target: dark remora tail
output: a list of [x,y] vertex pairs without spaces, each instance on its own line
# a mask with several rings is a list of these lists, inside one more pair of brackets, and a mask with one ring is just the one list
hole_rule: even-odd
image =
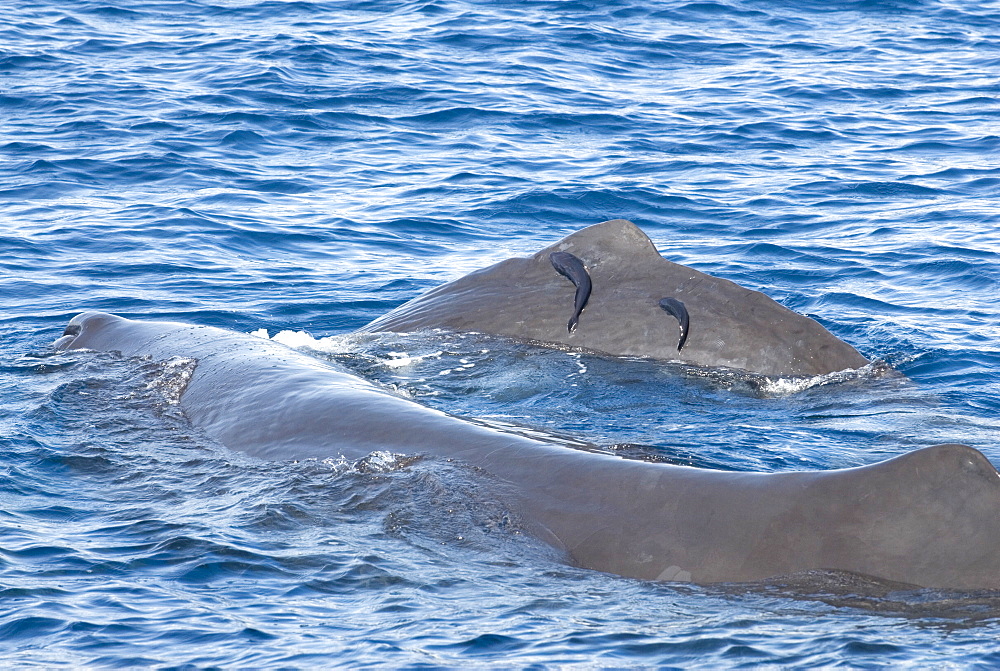
[[576,291],[574,303],[574,313],[568,323],[568,332],[573,333],[577,327],[580,315],[586,306],[592,290],[592,282],[587,268],[579,258],[567,252],[552,252],[549,257],[550,261],[557,272],[566,277],[576,286]]

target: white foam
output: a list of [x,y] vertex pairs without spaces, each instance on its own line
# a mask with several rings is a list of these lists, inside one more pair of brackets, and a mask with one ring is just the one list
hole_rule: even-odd
[[412,365],[422,360],[441,357],[444,353],[442,350],[421,355],[410,355],[404,352],[397,352],[391,351],[387,353],[390,358],[382,361],[381,363],[386,366],[392,368],[401,368]]
[[824,384],[828,375],[821,375],[808,378],[764,378],[761,385],[761,390],[767,393],[777,395],[787,395],[796,393],[812,387]]
[[874,361],[859,369],[848,369],[806,378],[762,378],[760,388],[763,392],[776,395],[787,395],[797,393],[813,387],[865,378],[874,378],[884,374],[890,369],[881,361]]
[[261,328],[249,333],[249,335],[274,341],[295,349],[308,349],[320,352],[335,354],[350,352],[354,341],[348,336],[330,336],[318,339],[304,331],[283,330],[270,337],[267,329]]
[[327,338],[321,339],[317,339],[306,332],[300,331],[283,330],[275,334],[271,339],[275,341],[293,348],[306,348],[321,351],[326,351],[328,347],[328,343],[323,342]]
[[386,472],[397,469],[401,464],[402,455],[395,454],[387,451],[375,451],[355,464],[355,468],[367,470],[369,472]]

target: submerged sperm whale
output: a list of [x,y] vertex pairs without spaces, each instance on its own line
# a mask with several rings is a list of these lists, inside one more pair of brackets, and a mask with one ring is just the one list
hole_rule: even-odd
[[55,347],[62,349],[88,348],[162,360],[180,356],[197,362],[179,401],[188,420],[224,445],[265,459],[361,458],[378,449],[407,454],[422,453],[465,462],[503,481],[504,502],[531,534],[557,548],[574,565],[640,579],[711,582],[753,581],[814,569],[848,571],[924,587],[961,589],[1000,588],[1000,474],[980,452],[963,445],[938,445],[864,467],[816,472],[757,473],[717,471],[633,460],[508,433],[442,413],[391,394],[347,372],[275,342],[215,328],[168,322],[135,321],[92,311],[74,317]]
[[[704,366],[733,368],[769,376],[811,376],[864,366],[868,362],[861,354],[811,319],[788,309],[762,294],[662,258],[649,238],[630,221],[613,220],[585,228],[528,257],[509,259],[428,291],[363,327],[360,331],[413,331],[436,328],[487,333],[552,344],[573,346],[615,355],[643,356]],[[680,326],[679,340],[673,336],[671,315]],[[569,293],[565,276],[576,286],[575,295]],[[566,315],[571,314],[567,330]]]

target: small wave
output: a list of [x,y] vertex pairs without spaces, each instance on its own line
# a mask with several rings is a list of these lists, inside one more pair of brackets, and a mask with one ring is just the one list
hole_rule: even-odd
[[156,372],[146,385],[146,390],[154,390],[160,393],[167,405],[179,405],[181,396],[192,378],[197,366],[197,360],[192,358],[178,357],[171,358],[158,363]]
[[[266,329],[259,329],[249,334],[274,341],[296,349],[306,350],[335,356],[349,354],[358,354],[359,341],[370,339],[368,335],[359,336],[352,334],[322,337],[318,339],[303,331],[281,331],[270,337]],[[364,354],[376,364],[388,369],[400,370],[412,368],[422,363],[453,356],[455,353],[447,353],[443,350],[433,348],[429,352],[414,354],[402,351],[388,350],[383,352]],[[460,356],[450,367],[436,372],[438,376],[447,375],[458,369],[467,369],[475,367],[476,363]],[[449,334],[450,339],[461,339],[464,334]],[[479,355],[487,354],[489,350],[479,350]]]
[[867,380],[876,379],[893,373],[893,369],[884,361],[876,360],[859,369],[849,369],[807,378],[773,378],[761,377],[758,382],[760,392],[769,396],[786,396],[798,393],[811,388],[828,385]]
[[266,328],[261,328],[249,333],[252,336],[269,339],[295,349],[302,349],[329,354],[342,354],[351,352],[353,344],[353,338],[349,335],[343,335],[329,336],[317,339],[305,331],[282,330],[271,336]]
[[342,455],[319,460],[322,464],[336,474],[362,473],[369,474],[387,473],[403,469],[417,461],[420,457],[393,453],[386,451],[375,451],[360,459],[352,461]]

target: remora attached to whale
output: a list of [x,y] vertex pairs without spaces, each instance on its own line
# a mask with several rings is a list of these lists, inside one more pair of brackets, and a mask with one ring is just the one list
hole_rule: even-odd
[[198,361],[179,402],[188,420],[224,445],[266,459],[361,458],[378,449],[407,454],[424,453],[467,462],[506,482],[507,503],[534,535],[561,550],[577,566],[643,579],[688,580],[703,583],[759,580],[813,569],[843,570],[924,587],[963,589],[1000,589],[1000,474],[981,453],[964,445],[938,445],[864,467],[816,472],[757,473],[717,471],[631,460],[506,433],[443,413],[390,394],[334,366],[271,341],[219,329],[168,322],[133,321],[104,313],[84,313],[74,318],[56,344],[59,349],[87,348],[163,360],[179,356]]
[[[664,259],[649,238],[630,221],[618,219],[586,227],[529,257],[509,259],[436,288],[404,304],[359,329],[363,332],[390,331],[404,332],[438,328],[446,330],[495,334],[545,343],[573,346],[610,354],[683,361],[695,365],[738,369],[772,377],[812,376],[865,366],[868,359],[813,320],[788,309],[761,293]],[[581,290],[566,280],[571,272],[564,266],[570,255],[584,265],[591,285],[583,308],[580,304]],[[682,319],[681,349],[678,345],[678,319]],[[684,317],[690,320],[689,332],[683,333]],[[686,316],[674,312],[686,308]]]

